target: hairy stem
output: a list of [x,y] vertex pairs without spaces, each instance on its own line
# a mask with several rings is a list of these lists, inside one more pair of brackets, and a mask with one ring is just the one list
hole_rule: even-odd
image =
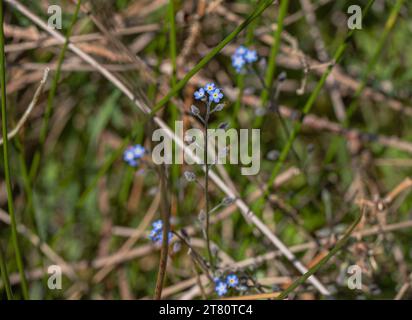
[[208,254],[210,265],[213,271],[214,267],[214,261],[210,245],[210,216],[209,207],[210,209],[209,201],[210,201],[208,192],[209,186],[209,175],[208,152],[208,125],[210,114],[210,109],[211,103],[210,99],[207,104],[205,119],[204,150],[205,176],[205,185],[204,189],[205,203],[205,213],[206,217],[205,226],[205,231],[206,243]]

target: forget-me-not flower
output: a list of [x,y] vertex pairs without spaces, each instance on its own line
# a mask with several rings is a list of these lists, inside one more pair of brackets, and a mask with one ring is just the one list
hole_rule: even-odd
[[232,66],[237,70],[235,71],[240,72],[243,67],[244,66],[246,62],[243,56],[239,55],[233,55],[232,58]]
[[216,89],[216,85],[213,83],[207,83],[204,88],[205,91],[209,94],[210,94]]
[[138,164],[138,160],[142,158],[146,152],[145,148],[142,146],[138,144],[137,144],[133,146],[130,146],[124,151],[123,156],[123,160],[131,166],[135,168]]
[[153,230],[159,231],[160,230],[161,230],[163,225],[162,220],[159,219],[152,223]]
[[226,282],[228,286],[234,288],[232,287],[236,287],[239,283],[239,280],[237,276],[235,274],[231,274],[227,276],[226,281]]
[[204,98],[205,96],[205,92],[204,88],[200,88],[199,90],[194,93],[194,96],[196,100],[200,100]]
[[251,63],[255,62],[259,59],[258,58],[256,50],[247,50],[246,54],[245,52],[244,59],[247,61],[245,62]]
[[242,45],[238,47],[235,51],[235,55],[242,56],[245,54],[246,54],[246,53],[248,49],[244,46]]
[[216,103],[219,103],[222,98],[223,98],[223,93],[221,93],[220,89],[216,89],[211,93],[209,95],[209,99]]
[[[152,225],[153,229],[150,231],[149,235],[149,239],[153,242],[157,244],[161,244],[162,243],[163,235],[163,224],[161,220],[156,220],[156,221],[152,223]],[[169,232],[168,235],[168,242],[170,242],[173,236],[172,232]]]
[[241,72],[243,67],[247,64],[255,63],[258,59],[258,55],[256,50],[251,50],[246,47],[242,45],[237,48],[231,58],[232,58],[232,65],[236,70],[239,74]]
[[220,281],[216,283],[215,290],[218,296],[222,296],[226,294],[228,290],[227,285],[225,282]]

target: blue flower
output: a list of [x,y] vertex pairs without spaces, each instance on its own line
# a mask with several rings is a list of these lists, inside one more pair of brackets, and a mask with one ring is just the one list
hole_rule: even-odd
[[216,89],[211,93],[209,95],[209,99],[214,102],[217,103],[221,102],[220,101],[223,97],[223,93],[221,93],[220,89]]
[[134,146],[133,149],[134,154],[135,158],[139,159],[143,157],[146,151],[144,147],[138,144]]
[[127,148],[124,152],[123,157],[124,161],[128,162],[132,160],[134,160],[134,153],[132,147]]
[[[149,235],[149,239],[156,244],[159,245],[162,243],[163,235],[163,225],[162,220],[156,220],[156,221],[152,223],[152,226],[154,228],[150,231]],[[168,234],[168,242],[169,244],[173,236],[173,234],[174,233],[170,232]]]
[[159,231],[154,229],[150,231],[149,235],[149,239],[154,242],[158,242],[159,240],[159,235],[162,235],[160,234],[162,233],[159,234]]
[[159,231],[160,230],[161,230],[163,225],[162,220],[159,219],[152,223],[153,230]]
[[232,287],[236,287],[239,283],[239,280],[237,276],[235,274],[231,274],[227,276],[226,281],[226,282],[228,286],[234,288]]
[[[157,232],[157,234],[156,238],[152,239],[152,241],[156,243],[158,245],[162,244],[163,239],[163,235],[162,230],[161,230]],[[169,244],[173,236],[173,234],[174,233],[170,232],[168,234],[168,242]],[[153,229],[152,231],[154,231]]]
[[198,91],[194,92],[194,96],[196,100],[200,100],[205,97],[205,90],[202,88],[201,87]]
[[216,283],[215,290],[218,296],[224,296],[227,292],[228,291],[227,284],[225,282],[219,281],[221,282]]
[[258,56],[256,50],[247,50],[247,51],[244,56],[244,59],[247,61],[245,62],[251,63],[256,62],[258,60]]
[[243,56],[239,55],[233,55],[232,58],[232,66],[237,70],[235,71],[240,72],[243,67],[244,66],[246,62]]
[[209,94],[210,94],[216,89],[216,85],[213,83],[208,83],[204,86],[204,90]]
[[123,160],[130,165],[130,166],[135,167],[139,164],[137,160],[141,159],[144,155],[146,151],[144,147],[138,144],[137,145],[131,146],[130,146],[124,151],[123,156]]
[[248,49],[244,46],[242,45],[238,47],[235,51],[235,55],[242,56],[245,54],[246,54],[246,53]]
[[256,50],[250,50],[244,46],[239,46],[235,51],[235,52],[232,56],[232,65],[236,70],[239,74],[242,70],[242,69],[245,65],[246,64],[250,64],[255,62],[258,60],[258,56]]

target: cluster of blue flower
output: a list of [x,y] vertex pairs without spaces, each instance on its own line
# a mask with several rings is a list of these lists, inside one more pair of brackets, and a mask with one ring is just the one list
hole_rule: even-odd
[[146,151],[144,147],[141,145],[137,144],[133,146],[130,146],[124,151],[123,156],[124,161],[130,165],[130,166],[135,167],[138,165],[138,160],[142,158],[144,155]]
[[[163,234],[162,227],[163,229],[163,224],[161,220],[156,220],[156,221],[152,223],[152,230],[150,231],[149,238],[151,241],[157,244],[162,244]],[[173,236],[173,235],[170,231],[169,233],[168,236],[168,240],[169,244],[171,240]]]
[[223,280],[220,278],[216,278],[214,279],[215,285],[215,292],[216,292],[218,296],[223,296],[228,293],[229,288],[235,288],[239,285],[239,281],[238,277],[234,274],[230,274],[226,277],[227,278]]
[[223,97],[224,96],[220,89],[216,87],[217,86],[213,83],[207,83],[205,86],[194,93],[194,96],[196,100],[205,100],[206,98],[206,94],[208,95],[208,99],[213,102],[218,104]]
[[245,65],[248,64],[254,63],[258,60],[258,56],[256,50],[251,50],[246,47],[242,45],[235,50],[235,53],[231,56],[232,61],[232,65],[238,73],[240,73]]

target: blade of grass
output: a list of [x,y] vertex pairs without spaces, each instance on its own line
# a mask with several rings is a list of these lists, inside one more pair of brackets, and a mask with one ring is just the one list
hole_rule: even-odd
[[15,253],[16,261],[21,280],[22,293],[25,300],[29,298],[27,281],[24,272],[24,268],[19,245],[17,232],[16,219],[14,209],[13,197],[11,181],[11,171],[9,163],[9,142],[7,138],[8,133],[7,130],[8,127],[6,101],[6,72],[5,68],[4,37],[3,20],[4,16],[3,7],[3,0],[0,4],[0,72],[1,94],[1,104],[2,126],[2,135],[4,139],[3,147],[4,165],[5,180],[7,193],[8,207],[11,220],[12,242]]
[[[273,86],[276,70],[276,59],[280,48],[281,40],[281,36],[283,29],[283,23],[288,11],[289,0],[282,0],[280,4],[279,12],[278,16],[277,27],[274,32],[273,36],[274,40],[271,48],[269,60],[267,69],[265,75],[265,85],[262,91],[261,96],[261,106],[264,107],[267,103],[270,97],[269,93]],[[260,127],[264,117],[260,116],[255,119],[254,127]]]
[[173,88],[176,84],[176,78],[177,80],[176,73],[177,68],[176,61],[176,32],[175,17],[174,0],[169,0],[168,10],[169,26],[170,26],[169,33],[169,42],[170,40],[169,49],[170,57],[172,68],[171,80],[172,86]]
[[276,298],[280,300],[285,298],[291,293],[299,286],[306,282],[307,279],[312,276],[324,265],[335,255],[339,252],[346,243],[354,230],[361,220],[363,216],[363,213],[361,213],[352,225],[347,231],[342,238],[338,241],[333,249],[323,258],[315,265],[311,268],[303,275],[296,280],[285,290]]
[[195,74],[201,69],[230,42],[244,29],[255,19],[263,13],[275,0],[263,0],[249,16],[234,30],[223,40],[214,48],[193,68],[167,93],[153,108],[150,114],[151,117],[156,114],[174,95],[178,93]]
[[3,285],[5,289],[7,298],[9,300],[13,300],[12,290],[11,289],[9,277],[3,251],[1,244],[0,245],[0,269]]
[[78,0],[69,28],[66,33],[65,42],[61,51],[58,58],[56,70],[51,86],[48,97],[47,104],[44,116],[40,133],[40,145],[37,150],[33,158],[32,164],[30,170],[30,179],[32,182],[36,175],[39,168],[41,157],[42,152],[48,131],[49,121],[53,111],[53,104],[54,100],[57,90],[57,86],[60,78],[62,65],[68,46],[73,29],[78,17],[79,10],[81,5],[81,0]]

